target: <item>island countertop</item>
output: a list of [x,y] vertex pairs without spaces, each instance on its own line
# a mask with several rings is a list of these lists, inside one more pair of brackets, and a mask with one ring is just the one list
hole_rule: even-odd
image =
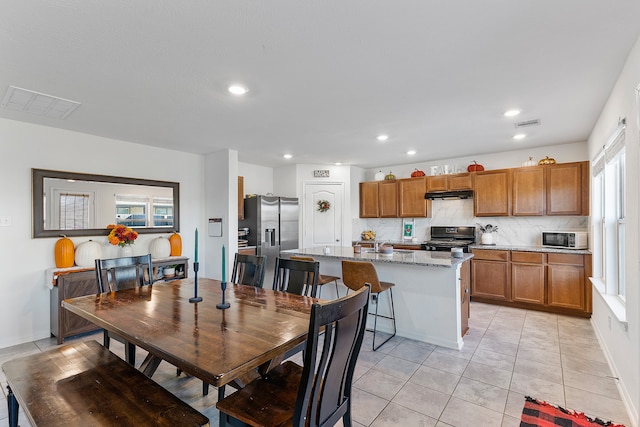
[[450,252],[429,251],[417,250],[394,250],[392,254],[388,254],[376,253],[367,248],[362,248],[362,253],[354,253],[353,247],[335,246],[329,246],[329,253],[325,253],[325,248],[321,247],[285,250],[281,252],[284,254],[310,256],[317,258],[325,257],[326,258],[366,261],[377,263],[404,264],[419,266],[454,268],[473,257],[472,253],[463,253],[461,258],[452,257]]

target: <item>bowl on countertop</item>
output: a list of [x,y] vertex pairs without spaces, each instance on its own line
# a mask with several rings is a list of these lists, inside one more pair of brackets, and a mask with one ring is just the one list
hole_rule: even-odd
[[378,252],[382,254],[393,254],[394,249],[393,246],[389,245],[383,245],[378,248]]

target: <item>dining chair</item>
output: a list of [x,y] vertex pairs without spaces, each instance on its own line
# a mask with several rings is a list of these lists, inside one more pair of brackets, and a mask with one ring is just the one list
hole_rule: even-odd
[[242,425],[270,427],[287,425],[297,427],[324,427],[333,426],[341,419],[344,426],[351,426],[351,396],[353,375],[363,339],[369,303],[369,286],[365,286],[354,293],[335,300],[313,303],[305,353],[302,366],[288,360],[260,377],[248,383],[245,387],[218,401],[216,406],[227,425]]
[[233,266],[231,282],[238,284],[249,285],[262,288],[265,273],[266,261],[266,256],[261,256],[236,253]]
[[[153,270],[151,254],[138,256],[114,258],[108,259],[95,259],[95,265],[98,293],[110,292],[114,292],[119,290],[151,285],[153,282]],[[122,338],[103,329],[103,344],[106,348],[110,348],[110,341],[112,337],[125,345],[125,358],[128,363],[135,366],[135,345],[127,342]]]
[[[323,285],[333,282],[335,283],[336,295],[339,298],[338,280],[341,278],[337,276],[325,275],[320,273],[318,279],[318,287],[319,285],[318,294],[318,298],[322,297],[321,296],[322,288]],[[289,257],[291,259],[303,261],[314,262],[316,260],[312,257],[293,255]]]
[[[374,323],[372,349],[375,351],[396,335],[396,324],[392,288],[396,285],[393,283],[380,281],[373,263],[369,262],[354,261],[342,260],[342,278],[343,282],[347,288],[347,293],[351,290],[359,290],[367,284],[371,284],[371,291],[373,302],[376,307],[374,313],[368,313],[374,315]],[[377,321],[379,317],[391,320],[393,325],[393,333],[381,343],[376,346]],[[379,314],[378,310],[380,302],[380,294],[385,291],[389,291],[390,301],[390,316]]]
[[276,261],[273,285],[273,290],[293,293],[306,296],[316,297],[317,293],[319,274],[319,261],[312,262],[281,258],[277,257]]

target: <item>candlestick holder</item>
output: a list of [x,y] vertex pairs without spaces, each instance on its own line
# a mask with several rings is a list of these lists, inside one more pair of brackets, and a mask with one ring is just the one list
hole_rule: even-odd
[[229,303],[225,301],[225,297],[227,284],[225,281],[221,282],[222,295],[222,299],[221,303],[220,303],[215,306],[219,309],[226,309],[230,307]]
[[192,303],[202,302],[202,297],[198,297],[198,273],[199,265],[198,261],[193,263],[194,273],[194,297],[190,298],[188,302]]

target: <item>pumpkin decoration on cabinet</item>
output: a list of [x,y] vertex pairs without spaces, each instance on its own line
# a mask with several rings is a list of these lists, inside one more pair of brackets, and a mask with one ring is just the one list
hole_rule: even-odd
[[160,236],[160,237],[155,238],[150,242],[149,247],[149,252],[153,259],[157,259],[166,258],[170,256],[171,250],[171,245],[168,239],[164,237]]
[[170,251],[170,256],[181,256],[182,254],[182,243],[181,236],[177,233],[173,233],[169,238],[170,246],[171,250]]
[[484,171],[484,166],[480,164],[476,163],[478,162],[474,160],[472,164],[471,164],[467,167],[467,171],[470,172]]
[[97,242],[90,240],[78,245],[75,250],[75,261],[76,265],[83,267],[95,267],[95,260],[102,258],[102,246]]
[[395,180],[396,178],[396,177],[391,171],[385,176],[385,180]]
[[522,167],[526,167],[535,166],[538,164],[532,159],[534,158],[530,156],[527,161],[526,161],[522,163]]
[[374,177],[375,181],[381,181],[385,179],[385,174],[380,169],[380,171],[376,173]]
[[68,238],[64,235],[61,235],[61,238],[56,242],[54,251],[55,259],[55,263],[57,268],[66,268],[74,266],[75,258],[75,250],[74,245],[72,240]]
[[547,156],[543,159],[541,159],[538,163],[539,165],[543,165],[556,164],[556,160],[554,158],[550,158]]
[[418,177],[422,177],[426,175],[425,172],[416,168],[411,174],[412,179],[413,178]]

